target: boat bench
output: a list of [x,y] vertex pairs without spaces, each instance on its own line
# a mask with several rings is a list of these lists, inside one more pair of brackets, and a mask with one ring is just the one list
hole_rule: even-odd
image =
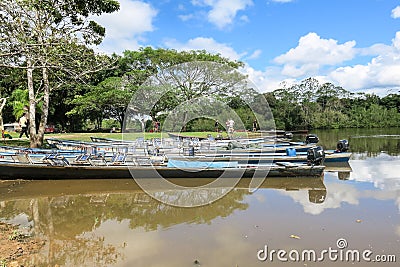
[[11,157],[14,161],[16,163],[33,164],[33,163],[31,159],[28,154],[14,154],[16,155],[12,155]]
[[66,166],[70,165],[70,164],[67,159],[63,156],[56,154],[52,154],[48,155],[43,158],[43,162],[48,164],[52,166]]

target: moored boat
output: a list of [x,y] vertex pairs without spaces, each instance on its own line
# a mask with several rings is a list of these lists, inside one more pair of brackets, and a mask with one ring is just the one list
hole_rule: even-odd
[[57,165],[41,164],[19,163],[0,163],[0,178],[3,179],[67,179],[107,179],[138,178],[220,178],[237,178],[244,177],[255,178],[276,177],[287,177],[306,176],[317,177],[322,175],[324,170],[324,166],[310,166],[302,164],[295,164],[291,163],[285,164],[259,165],[240,165],[230,168],[208,168],[188,167],[184,168],[174,167],[169,167],[166,165],[146,166],[112,165]]

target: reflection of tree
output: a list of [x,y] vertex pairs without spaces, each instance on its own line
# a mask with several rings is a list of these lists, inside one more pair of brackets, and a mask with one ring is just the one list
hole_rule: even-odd
[[103,237],[94,237],[93,230],[99,227],[104,221],[113,220],[119,222],[128,219],[131,229],[142,228],[149,232],[161,227],[166,227],[187,222],[192,223],[209,223],[218,216],[227,217],[236,209],[243,210],[248,208],[248,204],[243,203],[244,196],[248,194],[248,190],[234,190],[223,198],[210,205],[198,208],[178,208],[166,205],[153,199],[143,192],[124,193],[75,195],[51,197],[39,197],[31,199],[24,199],[3,201],[0,210],[0,218],[11,219],[21,214],[26,214],[30,223],[32,224],[35,235],[43,236],[48,242],[47,256],[40,254],[35,264],[62,264],[73,265],[92,264],[96,266],[102,266],[115,263],[120,258],[122,254],[119,248],[105,242]]
[[[93,231],[101,227],[105,222],[128,223],[129,228],[150,231],[155,231],[160,228],[168,228],[175,225],[187,223],[196,224],[209,224],[218,217],[227,217],[237,210],[246,210],[250,205],[243,200],[250,194],[248,188],[251,179],[241,179],[234,189],[220,199],[208,205],[194,208],[179,208],[170,206],[157,201],[138,189],[137,185],[122,180],[98,181],[54,181],[50,183],[45,181],[36,181],[18,186],[8,186],[6,190],[13,188],[8,194],[1,194],[5,187],[0,185],[0,217],[6,219],[13,219],[25,213],[34,233],[45,238],[47,246],[44,252],[35,258],[35,265],[45,264],[102,266],[117,263],[123,256],[123,244],[118,245],[108,244],[109,240]],[[315,203],[322,203],[326,195],[326,190],[322,178],[300,177],[302,178],[268,178],[262,183],[261,188],[273,188],[285,190],[306,190],[310,193],[308,201]],[[187,190],[156,191],[166,197],[181,197],[190,198],[205,197],[192,187]],[[206,193],[208,197],[228,188],[223,187],[218,188],[201,189],[202,194]],[[214,179],[202,179],[201,183],[187,179],[186,186],[200,186]]]
[[[233,190],[224,197],[213,203],[208,205],[196,208],[178,208],[167,205],[152,199],[152,201],[148,204],[152,207],[144,210],[141,208],[133,210],[132,209],[135,220],[131,220],[131,228],[143,227],[147,230],[156,230],[158,226],[167,227],[174,225],[187,222],[199,224],[207,223],[208,225],[214,219],[218,217],[226,217],[233,213],[234,210],[244,210],[248,208],[248,203],[242,203],[243,199],[248,193],[244,190]],[[143,216],[134,216],[141,214]]]
[[76,237],[73,241],[69,240],[58,240],[54,243],[52,248],[55,252],[51,260],[50,264],[60,264],[61,262],[64,264],[68,263],[67,266],[108,266],[112,264],[116,264],[118,259],[122,258],[122,253],[118,249],[118,248],[109,244],[105,244],[103,237],[97,237],[93,238],[89,237]]
[[[79,236],[83,233],[92,231],[92,227],[96,217],[91,217],[96,210],[86,204],[89,197],[73,196],[71,197],[64,197],[24,199],[4,202],[0,211],[0,217],[6,219],[11,219],[16,217],[21,214],[27,215],[30,223],[33,224],[33,233],[37,236],[44,237],[47,241],[47,248],[34,258],[36,265],[44,264],[81,266],[83,263],[96,266],[104,266],[108,264],[116,263],[117,259],[121,257],[121,252],[115,247],[104,242],[104,239],[100,238],[85,237]],[[62,202],[66,205],[58,206]]]

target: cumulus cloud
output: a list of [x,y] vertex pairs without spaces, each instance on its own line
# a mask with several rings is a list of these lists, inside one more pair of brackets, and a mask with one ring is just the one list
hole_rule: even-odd
[[157,14],[157,10],[147,3],[139,1],[120,0],[120,11],[110,14],[105,14],[93,17],[93,19],[106,28],[106,36],[100,48],[104,52],[111,53],[115,52],[119,53],[127,49],[137,49],[139,46],[139,42],[143,40],[143,34],[146,32],[150,32],[154,30],[153,21]]
[[356,41],[349,41],[343,44],[338,44],[338,40],[328,39],[323,39],[315,33],[312,32],[300,38],[299,42],[297,47],[291,49],[286,53],[275,58],[274,61],[279,64],[284,65],[282,73],[283,74],[290,77],[298,77],[310,73],[317,72],[319,68],[325,65],[335,65],[354,58],[356,52],[354,48]]
[[257,70],[245,63],[245,66],[239,70],[240,72],[247,76],[249,80],[255,84],[257,88],[256,89],[260,92],[264,93],[265,92],[270,92],[280,87],[282,82],[294,83],[293,79],[284,80],[279,73],[280,73],[280,68],[274,67],[269,67],[262,71],[261,70]]
[[191,39],[185,43],[181,43],[175,40],[170,40],[165,42],[165,45],[169,48],[180,50],[205,50],[210,53],[217,54],[217,53],[232,60],[238,60],[245,54],[238,54],[232,47],[227,44],[219,43],[212,38],[199,37]]
[[396,18],[394,19],[400,18],[400,6],[398,6],[392,10],[391,14],[392,18]]
[[[378,50],[374,49],[375,51],[380,52],[376,57],[372,58],[368,64],[364,65],[359,64],[352,66],[341,67],[331,72],[328,76],[329,78],[343,87],[352,90],[382,88],[391,89],[396,88],[400,88],[400,32],[397,32],[395,37],[392,41],[392,45],[388,46],[380,45]],[[376,89],[375,89],[375,93],[379,93]]]
[[[381,44],[375,44],[369,47],[361,48],[355,48],[355,41],[350,41],[340,44],[335,40],[322,38],[315,33],[310,33],[300,38],[297,46],[286,53],[274,58],[273,64],[261,70],[251,67],[246,61],[261,58],[261,50],[237,52],[230,44],[216,42],[214,38],[199,37],[191,39],[183,43],[173,39],[165,42],[165,47],[181,50],[205,50],[211,53],[218,53],[232,60],[241,60],[245,62],[245,66],[240,71],[248,76],[251,81],[256,85],[260,92],[272,91],[281,87],[282,82],[293,84],[309,77],[316,77],[321,83],[330,82],[354,92],[361,91],[383,95],[400,89],[400,42],[400,30],[393,39],[391,45]],[[356,59],[360,57],[371,57],[370,62],[337,67],[336,65],[342,65],[346,61]]]
[[[280,69],[279,74],[275,73],[277,79],[295,79],[298,81],[308,77],[316,77],[323,82],[331,82],[353,92],[362,91],[366,93],[374,93],[379,95],[383,95],[400,89],[400,55],[400,30],[392,40],[391,45],[377,43],[369,47],[361,48],[355,48],[356,42],[351,40],[340,45],[337,40],[329,39],[323,39],[315,33],[310,33],[300,38],[297,46],[291,49],[286,53],[275,58],[274,61]],[[345,62],[355,59],[362,56],[367,56],[371,57],[370,61],[363,64],[357,64],[337,67]],[[328,70],[326,66],[334,66]]]
[[253,4],[252,0],[196,0],[191,2],[193,5],[202,6],[208,6],[212,9],[208,12],[207,17],[209,22],[215,25],[220,29],[222,29],[232,24],[238,12],[245,9]]

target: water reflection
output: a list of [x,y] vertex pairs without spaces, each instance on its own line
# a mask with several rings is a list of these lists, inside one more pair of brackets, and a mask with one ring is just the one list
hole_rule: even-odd
[[[243,211],[249,208],[249,204],[245,199],[252,194],[248,189],[250,179],[242,179],[235,189],[230,192],[223,198],[207,206],[196,208],[177,208],[156,201],[140,190],[133,180],[35,181],[20,181],[4,182],[0,184],[0,219],[17,222],[37,235],[44,237],[48,242],[43,251],[35,257],[34,264],[83,265],[108,266],[124,260],[126,243],[115,244],[109,241],[105,242],[105,236],[109,237],[115,234],[124,235],[118,230],[123,224],[129,230],[129,234],[139,234],[145,232],[151,232],[183,224],[211,224],[217,218],[226,218],[238,211]],[[260,188],[273,188],[292,193],[304,191],[305,202],[309,202],[313,205],[320,205],[325,201],[326,189],[322,178],[299,177],[301,178],[276,178],[266,179]],[[222,187],[198,191],[194,189],[166,192],[162,191],[156,192],[167,197],[184,197],[189,199],[199,197],[204,197],[208,194],[219,194],[221,190],[229,190]],[[206,179],[201,181],[193,179],[184,181],[186,186],[194,186],[200,183],[211,182]],[[147,237],[145,242],[150,242]]]
[[288,195],[297,203],[299,203],[303,206],[304,212],[316,215],[321,213],[328,209],[335,209],[340,208],[343,204],[358,205],[361,198],[368,198],[378,200],[389,200],[397,206],[400,212],[400,156],[391,156],[386,153],[378,153],[373,157],[369,157],[362,153],[353,153],[353,159],[349,164],[350,171],[346,171],[347,166],[337,167],[338,172],[327,172],[325,175],[325,182],[327,189],[326,201],[320,206],[310,205],[306,200],[305,202],[302,193]]

